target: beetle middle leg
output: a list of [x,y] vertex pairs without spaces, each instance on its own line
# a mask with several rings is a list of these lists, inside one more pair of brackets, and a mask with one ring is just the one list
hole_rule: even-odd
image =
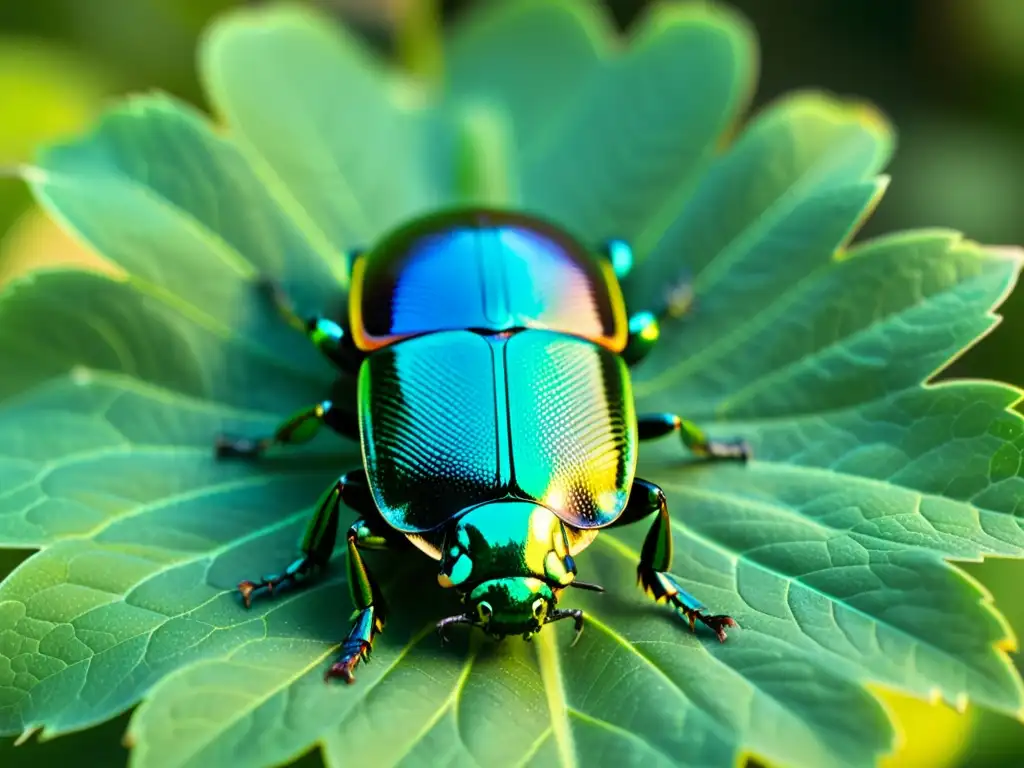
[[638,580],[645,592],[657,602],[667,602],[686,617],[693,631],[697,620],[711,629],[722,643],[727,639],[726,628],[738,626],[734,619],[725,615],[706,615],[704,606],[694,597],[687,592],[669,572],[672,563],[673,545],[667,502],[663,489],[652,483],[637,478],[632,485],[630,496],[622,516],[608,527],[616,527],[636,522],[652,514],[656,517],[644,541],[637,570]]
[[325,424],[340,434],[356,441],[360,439],[358,422],[354,413],[337,406],[331,400],[326,400],[298,411],[279,425],[272,435],[256,438],[235,438],[224,436],[218,436],[215,443],[216,455],[220,458],[236,457],[245,458],[254,458],[261,455],[274,445],[298,445],[311,441]]
[[698,457],[710,460],[726,460],[747,461],[751,455],[748,444],[741,439],[712,440],[694,423],[675,414],[667,413],[653,413],[638,415],[638,436],[641,441],[659,438],[678,431],[684,445]]

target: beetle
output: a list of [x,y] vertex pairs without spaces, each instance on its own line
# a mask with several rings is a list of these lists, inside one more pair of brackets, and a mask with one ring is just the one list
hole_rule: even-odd
[[529,638],[547,623],[572,618],[578,638],[583,626],[583,611],[556,607],[567,586],[602,591],[602,587],[577,580],[576,556],[603,530],[654,516],[636,567],[640,586],[657,602],[668,602],[694,626],[701,621],[724,642],[733,618],[711,614],[671,576],[672,540],[665,494],[658,486],[635,476],[638,442],[677,433],[691,453],[704,459],[747,460],[749,448],[740,440],[711,441],[695,424],[673,413],[636,414],[628,371],[654,347],[662,320],[680,313],[679,292],[660,309],[628,315],[620,282],[634,266],[631,247],[620,239],[592,249],[552,222],[517,211],[462,207],[422,216],[388,233],[370,249],[351,253],[347,318],[299,317],[280,285],[262,282],[277,309],[347,376],[357,377],[356,403],[320,402],[291,416],[268,438],[217,438],[218,457],[257,457],[273,446],[307,443],[324,425],[361,444],[363,466],[341,476],[321,497],[301,543],[301,555],[280,573],[237,586],[248,608],[254,595],[324,571],[335,547],[342,504],[360,516],[347,530],[347,572],[355,613],[338,658],[325,675],[353,682],[356,664],[369,659],[374,639],[386,624],[386,604],[361,550],[415,548],[439,563],[438,584],[457,590],[467,611],[437,622],[442,641],[450,624],[471,624],[498,638],[517,633]]

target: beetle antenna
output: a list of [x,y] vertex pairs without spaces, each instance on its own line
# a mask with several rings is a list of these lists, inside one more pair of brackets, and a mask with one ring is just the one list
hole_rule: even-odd
[[591,591],[600,592],[605,592],[605,588],[603,586],[591,583],[575,580],[570,582],[569,586]]
[[436,629],[442,645],[448,641],[446,633],[447,627],[453,624],[468,624],[472,625],[476,624],[475,617],[469,613],[458,615],[448,617],[441,620],[436,624]]

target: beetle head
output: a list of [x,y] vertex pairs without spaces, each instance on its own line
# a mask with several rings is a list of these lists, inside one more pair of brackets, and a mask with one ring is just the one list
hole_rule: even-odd
[[555,597],[549,585],[539,579],[530,577],[506,577],[483,582],[475,587],[465,598],[469,608],[468,615],[475,616],[475,621],[489,634],[499,637],[515,634],[520,634],[528,637],[537,632],[545,622],[555,602]]

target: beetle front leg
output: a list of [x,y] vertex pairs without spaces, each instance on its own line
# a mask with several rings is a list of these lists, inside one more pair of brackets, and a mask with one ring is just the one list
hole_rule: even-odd
[[269,436],[258,438],[235,438],[224,436],[217,436],[215,443],[215,451],[218,458],[253,458],[261,455],[274,445],[297,445],[311,441],[325,424],[344,436],[356,441],[360,439],[358,422],[354,414],[334,405],[331,400],[322,402],[299,411],[287,419]]
[[643,414],[638,417],[638,436],[641,441],[655,439],[678,431],[684,445],[698,457],[710,460],[733,460],[746,462],[751,454],[749,446],[743,439],[712,440],[694,423],[675,414],[667,413]]
[[684,589],[669,572],[672,563],[673,545],[670,520],[665,493],[657,485],[641,479],[635,479],[627,505],[622,515],[611,527],[633,523],[652,514],[657,515],[644,541],[637,573],[640,586],[657,602],[667,602],[686,617],[693,631],[697,621],[710,628],[722,643],[727,639],[726,628],[738,626],[734,619],[725,615],[706,615],[704,606]]
[[349,588],[355,610],[351,617],[352,626],[342,645],[341,651],[336,661],[326,672],[325,680],[340,677],[350,684],[355,683],[354,670],[359,661],[368,662],[371,656],[373,639],[384,629],[386,621],[386,605],[377,583],[361,556],[359,549],[388,549],[393,537],[379,527],[387,524],[377,518],[357,520],[348,531],[348,551],[347,555]]

